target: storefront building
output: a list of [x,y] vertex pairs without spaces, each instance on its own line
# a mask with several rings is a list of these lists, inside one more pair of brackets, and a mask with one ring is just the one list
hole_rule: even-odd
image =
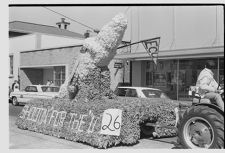
[[[20,85],[20,89],[23,90],[27,85],[36,84],[40,84],[42,85],[47,84],[48,80],[53,82],[54,86],[61,86],[69,75],[73,67],[74,62],[76,61],[77,55],[80,51],[84,37],[82,34],[77,33],[51,26],[37,24],[18,21],[14,21],[9,23],[9,40],[10,44],[9,57],[9,66],[10,71],[9,80],[9,84],[10,88],[14,80],[19,80]],[[109,66],[112,73],[111,79],[112,89],[116,88],[118,82],[122,82],[124,79],[124,69],[120,69],[114,68],[114,62],[120,62],[124,60],[113,60]],[[126,48],[118,50],[118,52],[127,52]],[[122,41],[121,46],[129,42]],[[89,37],[97,35],[96,34],[90,33]],[[125,66],[128,67],[129,65]]]
[[124,54],[116,55],[115,59],[122,59],[129,63],[130,79],[126,80],[133,86],[150,87],[158,88],[166,92],[171,99],[186,100],[191,98],[188,95],[188,88],[191,86],[196,84],[197,77],[200,71],[205,67],[206,63],[210,63],[210,69],[214,72],[214,76],[217,82],[220,82],[224,77],[224,7],[220,5],[213,6],[173,6],[161,7],[163,6],[148,7],[142,6],[131,9],[130,14],[132,18],[130,21],[130,30],[132,34],[130,36],[131,42],[134,43],[154,38],[160,38],[158,59],[157,66],[153,62],[146,50],[141,43],[139,43],[132,45],[130,51]]
[[14,21],[9,23],[9,64],[10,68],[9,81],[9,86],[11,86],[14,80],[18,80],[20,84],[20,89],[23,90],[27,85],[34,84],[46,84],[48,80],[53,82],[56,86],[60,85],[64,82],[66,74],[69,72],[69,66],[68,66],[79,50],[84,37],[82,34],[77,33],[69,31],[64,29],[60,29],[57,27],[19,21]]
[[[52,81],[55,86],[61,86],[69,75],[73,67],[74,62],[76,61],[77,55],[80,51],[84,37],[83,35],[66,30],[55,27],[24,22],[19,21],[9,22],[9,40],[10,44],[9,57],[9,66],[10,71],[9,80],[9,86],[11,87],[14,80],[19,80],[20,86],[21,91],[28,85],[34,84],[38,84],[45,85],[48,81]],[[124,69],[120,69],[114,68],[114,62],[120,62],[124,60],[113,60],[109,66],[112,73],[111,79],[112,89],[116,88],[118,82],[122,82],[124,79]],[[118,50],[118,52],[127,52],[126,48]],[[129,42],[122,41],[122,45]],[[127,68],[130,65],[126,65]]]
[[212,47],[189,49],[177,50],[163,51],[159,52],[159,56],[157,66],[154,63],[146,52],[121,54],[116,56],[117,59],[125,59],[130,62],[130,67],[131,71],[130,75],[132,76],[130,82],[132,86],[152,87],[160,89],[167,93],[171,99],[180,100],[190,100],[190,97],[188,95],[188,91],[189,87],[196,84],[197,77],[200,71],[207,65],[214,72],[214,76],[217,82],[220,82],[224,77],[224,49],[223,45],[218,47]]
[[48,80],[53,81],[53,82],[55,86],[59,86],[64,83],[66,77],[70,72],[71,71],[74,60],[81,47],[81,45],[76,45],[78,46],[71,46],[59,48],[53,48],[37,50],[24,51],[20,53],[20,72],[19,72],[21,84],[21,89],[25,88],[27,85],[34,84],[42,84],[40,85],[46,84]]

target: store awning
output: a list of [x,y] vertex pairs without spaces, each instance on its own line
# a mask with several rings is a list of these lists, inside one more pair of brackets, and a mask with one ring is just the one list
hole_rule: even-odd
[[[158,58],[161,59],[180,59],[191,58],[195,58],[214,57],[224,57],[224,46],[215,46],[217,47],[213,47],[195,48],[185,49],[169,50],[165,50],[159,51]],[[149,60],[150,58],[148,53],[144,50],[143,52],[129,53],[118,54],[113,58],[122,60],[120,59],[133,60]]]

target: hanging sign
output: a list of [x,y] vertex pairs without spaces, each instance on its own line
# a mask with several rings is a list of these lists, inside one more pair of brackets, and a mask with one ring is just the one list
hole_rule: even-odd
[[100,134],[113,135],[119,136],[120,134],[121,125],[122,121],[122,110],[118,109],[108,109],[104,111],[102,121],[101,129]]
[[142,43],[148,53],[156,65],[157,63],[158,55],[159,51],[160,37],[156,37],[158,38],[150,39],[142,41]]
[[122,69],[121,68],[123,67],[123,63],[117,62],[114,63],[114,68]]

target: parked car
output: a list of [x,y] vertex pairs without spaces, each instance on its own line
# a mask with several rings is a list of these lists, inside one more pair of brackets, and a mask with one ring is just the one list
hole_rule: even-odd
[[54,97],[58,94],[59,88],[58,86],[54,86],[38,85],[28,85],[23,91],[19,91],[11,92],[10,94],[10,98],[12,102],[13,105],[25,104],[29,102],[31,99],[38,98],[50,99]]
[[123,87],[119,87],[115,90],[115,94],[118,96],[127,97],[131,97],[148,98],[161,98],[170,99],[162,90],[154,88],[142,87],[135,87],[121,86]]
[[[179,107],[182,106],[182,111],[184,110],[183,108],[191,107],[192,103],[191,101],[183,101],[173,100],[168,97],[162,90],[156,88],[140,87],[120,86],[122,87],[118,87],[115,91],[115,94],[118,96],[125,97],[144,98],[150,98],[148,99],[155,98],[163,99],[167,102],[177,104]],[[162,125],[158,126],[158,125],[154,123],[150,123],[150,126],[148,122],[145,122],[140,125],[141,131],[141,135],[144,136],[148,136],[146,137],[153,136],[154,138],[155,126],[162,127]],[[179,112],[177,108],[176,116],[176,121],[175,126],[179,120]],[[168,126],[167,127],[168,129]]]
[[165,100],[169,102],[176,103],[182,105],[186,105],[191,106],[192,102],[193,101],[185,100],[173,100],[165,93],[161,90],[156,88],[142,87],[123,86],[122,86],[121,86],[117,88],[114,93],[118,96],[125,97],[129,97],[146,98],[160,98]]

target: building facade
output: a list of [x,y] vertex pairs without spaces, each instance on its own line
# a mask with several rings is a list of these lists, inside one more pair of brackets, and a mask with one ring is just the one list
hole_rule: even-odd
[[[10,48],[9,55],[10,74],[9,77],[9,86],[11,86],[14,80],[19,80],[20,84],[20,89],[23,90],[27,85],[34,84],[45,84],[49,81],[53,81],[54,86],[61,86],[69,75],[73,67],[73,65],[76,60],[77,55],[80,51],[84,37],[83,35],[54,27],[18,21],[10,22],[9,35]],[[112,88],[116,88],[118,82],[124,82],[125,76],[130,73],[124,73],[125,69],[121,68],[114,68],[114,62],[123,62],[123,60],[113,60],[109,65],[111,72],[111,80]],[[126,48],[118,50],[119,53],[127,52]],[[91,33],[89,36],[94,36],[97,34]],[[125,41],[121,43],[124,45]]]
[[214,73],[215,80],[219,82],[224,79],[224,7],[221,5],[216,5],[212,6],[148,6],[133,7],[130,11],[130,28],[131,41],[132,43],[157,37],[160,37],[160,41],[158,59],[158,64],[155,65],[146,50],[141,43],[131,46],[130,52],[118,55],[114,58],[129,61],[130,80],[130,84],[134,86],[153,87],[161,89],[167,93],[170,98],[175,99],[184,100],[191,99],[188,95],[188,88],[191,86],[196,84],[197,77],[199,73],[206,65],[210,65],[209,67]]
[[25,88],[27,85],[34,84],[46,84],[48,80],[53,82],[55,86],[59,86],[64,83],[65,79],[71,71],[74,60],[80,50],[81,46],[82,45],[78,45],[78,46],[65,47],[59,48],[53,48],[38,50],[33,50],[20,52],[20,71],[19,73],[21,85],[21,89]]
[[[56,27],[18,21],[14,21],[9,23],[9,71],[9,85],[10,87],[15,80],[19,80],[21,89],[25,86],[29,84],[45,84],[48,80],[53,81],[57,85],[62,83],[65,78],[65,76],[68,72],[68,65],[71,60],[70,59],[75,56],[74,51],[67,49],[59,49],[63,47],[62,46],[67,48],[69,46],[80,46],[84,37],[82,34],[72,32],[64,29],[60,29]],[[52,52],[53,48],[58,48],[56,52]],[[42,50],[50,49],[44,52]],[[65,56],[65,58],[59,58]]]
[[131,82],[131,86],[138,86],[159,88],[160,89],[167,93],[170,98],[174,99],[185,100],[189,100],[188,91],[189,87],[195,85],[196,83],[199,72],[206,66],[212,70],[217,83],[224,79],[224,46],[219,46],[217,47],[195,48],[190,49],[186,49],[163,51],[159,52],[157,65],[152,61],[147,52],[133,53],[120,54],[115,57],[117,59],[126,59],[131,64],[130,69],[132,77]]

